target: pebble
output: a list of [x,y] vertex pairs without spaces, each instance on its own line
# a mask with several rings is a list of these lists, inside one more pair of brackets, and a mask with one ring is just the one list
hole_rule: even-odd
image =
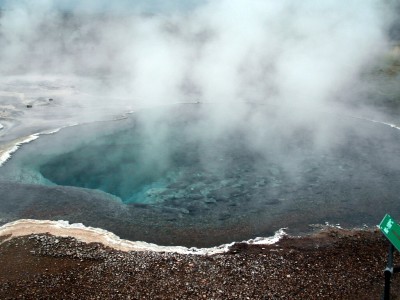
[[[0,268],[0,299],[137,299],[314,299],[378,299],[382,293],[383,271],[386,261],[387,244],[380,234],[375,232],[361,231],[359,235],[344,234],[340,232],[313,239],[283,239],[279,244],[280,251],[275,251],[276,245],[252,245],[241,243],[234,244],[227,253],[209,256],[170,253],[142,252],[122,252],[107,248],[97,243],[85,244],[73,238],[57,237],[46,235],[32,235],[28,237],[15,238],[0,245],[0,254],[4,254],[8,248],[12,255],[7,260],[16,260],[7,270]],[[393,293],[400,295],[400,281],[395,276],[393,280]],[[0,255],[0,263],[3,267],[6,262],[4,256]],[[8,274],[20,272],[20,276],[16,278]],[[20,268],[21,263],[30,268]]]

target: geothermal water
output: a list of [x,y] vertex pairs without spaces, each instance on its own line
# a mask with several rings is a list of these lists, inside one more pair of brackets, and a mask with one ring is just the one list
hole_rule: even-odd
[[188,104],[144,110],[134,113],[124,120],[94,123],[66,128],[53,135],[46,135],[24,146],[0,169],[1,183],[0,217],[8,221],[23,218],[50,219],[63,219],[109,230],[126,239],[147,241],[165,245],[211,246],[238,240],[270,235],[279,228],[286,227],[290,233],[302,233],[312,230],[314,224],[333,223],[348,227],[377,224],[386,212],[400,209],[398,201],[400,173],[400,131],[384,125],[342,116],[323,116],[298,126],[297,120],[281,112],[273,113],[263,105],[247,107],[241,116],[225,114],[224,120],[220,120],[222,108],[209,104]]

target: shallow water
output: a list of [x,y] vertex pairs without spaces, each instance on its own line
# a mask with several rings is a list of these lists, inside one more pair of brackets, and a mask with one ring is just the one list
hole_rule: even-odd
[[[251,125],[235,120],[218,132],[214,122],[206,117],[210,113],[204,108],[194,105],[170,109],[167,113],[151,110],[135,114],[126,120],[93,124],[65,129],[52,136],[44,136],[19,150],[7,164],[0,168],[1,177],[0,190],[3,196],[0,202],[0,219],[9,221],[20,218],[65,219],[107,229],[124,238],[154,242],[165,245],[208,246],[270,234],[281,227],[288,227],[292,233],[307,232],[310,224],[329,222],[346,226],[376,225],[387,211],[395,216],[400,211],[398,202],[400,171],[399,147],[400,141],[399,131],[385,126],[346,118],[332,120],[335,130],[317,135],[313,126],[291,127],[273,118]],[[329,134],[329,142],[321,142],[322,138]]]

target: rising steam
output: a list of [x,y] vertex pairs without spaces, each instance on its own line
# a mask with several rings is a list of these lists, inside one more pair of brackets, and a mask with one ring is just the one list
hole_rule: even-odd
[[[388,29],[393,19],[390,2],[378,1],[349,1],[345,3],[334,1],[251,1],[233,0],[178,2],[170,2],[169,6],[160,1],[132,3],[128,1],[109,2],[105,1],[22,1],[6,1],[2,12],[0,32],[0,73],[4,75],[35,73],[41,75],[73,76],[90,79],[90,86],[83,86],[88,81],[78,80],[78,85],[100,98],[90,105],[97,105],[102,101],[118,106],[136,106],[196,102],[215,104],[202,131],[193,134],[200,136],[214,134],[217,139],[233,126],[248,128],[250,142],[258,151],[272,146],[271,140],[278,144],[276,153],[284,153],[277,137],[285,144],[303,128],[312,131],[310,143],[318,148],[334,145],[340,137],[336,134],[337,120],[329,121],[327,115],[354,115],[352,103],[359,103],[366,85],[361,76],[374,67],[388,48]],[[253,109],[256,104],[263,109]]]
[[350,102],[349,98],[360,85],[359,76],[387,47],[386,31],[390,18],[388,6],[382,1],[349,1],[345,3],[334,1],[210,1],[172,2],[168,5],[161,1],[141,2],[134,4],[129,1],[57,1],[6,1],[2,12],[0,32],[0,71],[3,75],[33,72],[37,74],[62,74],[86,76],[99,81],[93,89],[103,93],[123,96],[132,104],[140,103],[203,102],[235,103],[242,102],[272,103],[284,109],[291,107],[307,116],[310,109],[331,108],[331,101],[339,99]]

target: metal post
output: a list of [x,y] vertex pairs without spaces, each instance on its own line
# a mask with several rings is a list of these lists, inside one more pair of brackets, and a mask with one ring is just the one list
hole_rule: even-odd
[[384,295],[384,300],[390,300],[390,291],[391,277],[393,273],[393,258],[394,246],[390,243],[389,247],[388,260],[386,269],[384,271],[385,278]]

